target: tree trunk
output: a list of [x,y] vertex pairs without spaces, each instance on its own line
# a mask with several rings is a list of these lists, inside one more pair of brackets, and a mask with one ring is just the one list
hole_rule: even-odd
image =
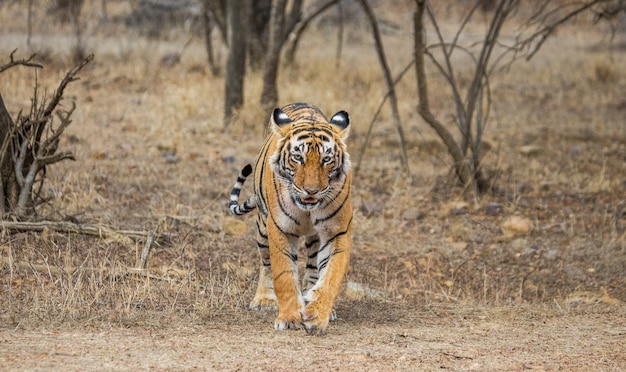
[[278,66],[280,59],[280,53],[282,46],[284,22],[284,15],[287,0],[277,0],[273,6],[271,11],[269,35],[269,42],[266,57],[266,63],[263,76],[263,88],[260,102],[264,109],[269,112],[276,104],[278,100],[278,94],[276,84],[278,73]]
[[272,1],[270,0],[252,0],[252,13],[250,17],[250,29],[248,33],[248,50],[249,64],[252,69],[256,71],[260,70],[265,64],[266,51],[268,47],[269,38],[268,37],[268,31],[271,17]]
[[13,144],[12,140],[14,124],[11,118],[0,94],[0,183],[0,211],[2,215],[13,210],[17,203],[19,192],[13,164]]
[[208,6],[206,0],[203,4],[203,22],[205,37],[205,46],[207,53],[209,67],[212,75],[215,77],[220,75],[220,69],[215,60],[212,39],[213,22],[210,15],[211,11]]
[[244,100],[243,91],[246,60],[246,18],[245,0],[229,0],[226,6],[227,30],[227,37],[229,48],[226,70],[225,95],[225,106],[224,127],[227,128],[233,118],[234,112],[243,105]]

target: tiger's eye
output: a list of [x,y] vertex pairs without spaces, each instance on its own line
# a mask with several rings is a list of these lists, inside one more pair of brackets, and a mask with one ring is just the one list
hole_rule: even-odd
[[327,155],[322,158],[322,162],[323,164],[327,164],[331,162],[332,162],[333,158],[332,156],[328,155]]
[[304,162],[303,161],[303,159],[302,155],[298,154],[292,154],[292,158],[295,162],[300,163]]

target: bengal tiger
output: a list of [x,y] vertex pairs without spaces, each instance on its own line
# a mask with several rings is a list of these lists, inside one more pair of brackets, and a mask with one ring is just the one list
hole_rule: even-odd
[[[236,215],[242,215],[258,208],[256,242],[261,260],[258,287],[250,306],[254,310],[274,309],[278,306],[278,314],[274,322],[274,329],[279,330],[304,328],[310,334],[323,333],[327,329],[334,305],[349,266],[352,223],[351,188],[352,179],[350,158],[345,141],[348,137],[350,120],[347,112],[339,111],[328,120],[319,108],[303,103],[294,103],[274,110],[270,116],[270,132],[257,157],[254,169],[254,194],[240,205],[239,198],[244,182],[253,170],[249,163],[242,169],[230,194],[229,210]],[[298,243],[303,236],[307,255],[301,290],[298,278]]]

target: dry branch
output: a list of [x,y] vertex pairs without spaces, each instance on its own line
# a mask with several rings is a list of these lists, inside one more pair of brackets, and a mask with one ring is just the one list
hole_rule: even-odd
[[29,58],[25,59],[17,60],[14,59],[14,53],[18,50],[16,49],[11,52],[10,56],[10,60],[7,64],[0,66],[0,73],[12,67],[14,67],[20,65],[29,67],[42,68],[43,68],[43,66],[39,64],[31,62],[36,56],[36,54],[32,54]]
[[141,270],[146,269],[148,261],[149,254],[153,244],[159,235],[159,232],[162,227],[165,220],[162,218],[154,229],[149,233],[148,233],[146,241],[139,261],[137,264],[137,268]]
[[463,185],[471,187],[465,187],[465,197],[472,198],[477,196],[477,188],[469,160],[464,156],[463,152],[452,135],[440,121],[431,113],[429,102],[428,87],[426,78],[424,57],[426,49],[425,44],[424,26],[423,21],[425,8],[428,6],[426,0],[416,0],[416,9],[414,19],[414,27],[415,31],[414,42],[415,63],[418,91],[418,111],[421,116],[437,133],[444,143],[455,162],[455,169],[459,178]]
[[126,277],[135,278],[146,278],[174,283],[179,283],[183,279],[189,276],[191,272],[187,270],[174,269],[166,267],[152,268],[148,270],[130,269],[120,269],[101,267],[103,268],[81,267],[73,267],[71,266],[63,267],[47,264],[37,264],[25,261],[19,261],[4,257],[0,257],[0,267],[7,266],[13,269],[43,273],[51,275],[73,274],[80,272],[87,274],[101,274],[106,278],[110,278],[117,279]]
[[315,18],[317,17],[332,6],[338,4],[341,0],[327,0],[327,1],[309,14],[305,16],[302,20],[295,25],[293,32],[289,33],[291,40],[290,46],[285,54],[285,62],[288,64],[293,64],[295,61],[295,56],[299,43],[300,39],[304,32]]
[[72,222],[56,221],[23,222],[5,221],[0,221],[0,230],[27,231],[40,231],[49,230],[64,233],[71,233],[95,236],[106,239],[130,239],[134,241],[147,242],[154,233],[153,241],[160,243],[166,243],[170,242],[171,235],[167,232],[156,234],[156,231],[151,232],[128,230],[115,230],[105,226],[101,225],[78,224]]

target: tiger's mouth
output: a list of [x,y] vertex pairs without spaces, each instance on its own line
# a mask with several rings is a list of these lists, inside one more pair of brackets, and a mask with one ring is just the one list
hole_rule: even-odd
[[296,197],[295,200],[297,204],[300,208],[307,209],[312,209],[316,207],[320,204],[321,200],[320,198],[310,197],[306,197],[302,198],[300,197]]

